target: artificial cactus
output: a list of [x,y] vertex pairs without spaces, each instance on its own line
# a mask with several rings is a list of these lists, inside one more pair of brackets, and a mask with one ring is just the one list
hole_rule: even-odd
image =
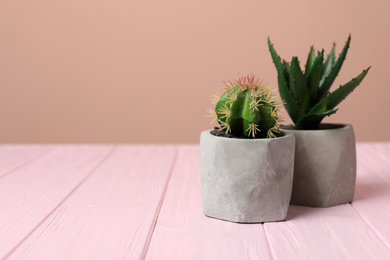
[[334,114],[338,109],[334,108],[359,85],[369,71],[370,67],[364,71],[358,76],[331,93],[329,91],[331,86],[338,74],[345,59],[350,43],[351,37],[349,36],[345,45],[337,60],[335,56],[335,44],[324,63],[324,50],[315,54],[315,50],[312,46],[307,59],[304,73],[300,67],[298,57],[293,57],[291,63],[282,61],[276,52],[269,38],[268,39],[268,44],[272,59],[275,65],[278,75],[279,92],[284,102],[285,107],[297,129],[317,129],[324,117]]
[[264,84],[252,74],[245,77],[240,77],[238,80],[225,82],[225,91],[222,95],[218,94],[214,94],[212,101],[216,105],[215,110],[209,110],[214,123],[219,123],[220,129],[235,136],[240,137],[260,138],[264,137],[271,138],[276,137],[276,134],[279,133],[279,126],[281,119],[279,112],[279,106],[281,102],[278,98],[274,96],[268,85]]

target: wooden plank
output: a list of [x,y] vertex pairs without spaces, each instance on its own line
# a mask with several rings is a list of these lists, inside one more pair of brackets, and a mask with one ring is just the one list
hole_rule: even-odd
[[5,177],[0,179],[0,258],[6,257],[10,253],[32,233],[52,212],[57,207],[93,172],[108,155],[112,148],[108,146],[61,146],[52,151],[49,155],[35,161]]
[[0,178],[1,178],[13,172],[22,167],[46,154],[53,149],[53,146],[45,145],[0,145]]
[[363,143],[357,145],[357,163],[358,165],[356,189],[355,196],[352,206],[364,220],[367,224],[385,244],[390,249],[390,227],[389,223],[390,217],[390,143],[373,143]]
[[375,157],[379,157],[385,161],[390,162],[390,142],[372,142],[368,143],[357,143],[358,153],[360,149],[363,153],[365,152],[370,154]]
[[[294,206],[290,206],[287,221],[280,224],[265,224],[266,233],[275,259],[390,259],[389,241],[390,235],[388,223],[390,216],[389,170],[390,166],[386,161],[383,151],[389,152],[388,146],[375,145],[375,149],[369,144],[357,144],[357,160],[358,164],[357,181],[354,203],[324,209]],[[379,150],[383,153],[378,154]]]
[[317,208],[297,206],[290,206],[287,218],[287,221],[278,223],[267,223],[264,225],[266,233],[274,259],[344,259],[389,259],[390,255],[390,251],[358,215],[349,204],[346,204],[328,208]]
[[[9,259],[140,259],[155,224],[156,215],[160,207],[175,157],[176,149],[172,146],[120,146],[90,178],[67,200],[11,255]],[[71,176],[77,172],[69,172]]]
[[182,146],[179,153],[165,199],[159,215],[156,227],[148,250],[146,256],[147,259],[206,259],[271,259],[269,250],[266,239],[264,235],[263,225],[259,224],[240,224],[209,218],[203,215],[201,207],[199,146]]
[[[378,156],[377,152],[373,151],[370,144],[357,144],[358,173],[354,203],[324,209],[294,206],[290,206],[287,221],[280,224],[265,224],[266,233],[275,259],[390,259],[390,253],[388,241],[390,232],[388,224],[390,213],[389,171],[390,165],[386,164],[382,155]],[[385,147],[379,145],[378,151],[390,151]]]

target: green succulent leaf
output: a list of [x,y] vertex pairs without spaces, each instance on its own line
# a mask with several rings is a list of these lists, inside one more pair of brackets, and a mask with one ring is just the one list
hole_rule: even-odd
[[327,116],[329,116],[335,113],[339,109],[332,109],[320,114],[310,114],[306,115],[296,124],[296,128],[299,129],[303,130],[304,129],[314,129],[318,128],[319,125],[323,119],[324,118]]
[[300,67],[298,58],[297,57],[293,57],[291,63],[290,74],[289,83],[291,92],[295,98],[301,106],[302,110],[306,112],[310,109],[310,97],[309,90],[306,84],[306,80],[304,76]]
[[268,37],[268,44],[272,59],[275,65],[278,74],[277,79],[278,77],[279,92],[282,99],[285,102],[284,105],[286,109],[294,123],[298,121],[304,114],[301,108],[296,101],[293,96],[289,89],[288,83],[289,77],[284,76],[287,74],[287,70],[281,61],[281,60],[273,46],[273,45]]
[[287,72],[287,75],[289,75],[290,71],[290,65],[287,61],[283,60],[282,62]]
[[365,70],[355,78],[354,78],[331,93],[329,91],[335,79],[338,75],[345,59],[350,45],[351,36],[350,34],[341,52],[337,58],[335,54],[335,43],[325,60],[323,48],[318,54],[312,46],[308,54],[304,72],[300,69],[298,58],[294,56],[290,64],[284,61],[282,62],[275,50],[268,37],[268,43],[272,58],[278,72],[279,91],[281,96],[285,103],[284,105],[295,125],[297,129],[317,129],[324,117],[334,114],[338,110],[334,108],[351,93],[363,80],[369,71],[370,67]]
[[322,85],[325,79],[329,74],[331,71],[332,67],[335,63],[335,44],[333,44],[332,48],[325,61],[323,65],[322,77],[320,81],[320,85]]
[[351,93],[361,82],[367,74],[370,68],[371,67],[369,67],[356,77],[344,85],[341,86],[336,90],[331,93],[314,106],[309,112],[310,113],[315,114],[319,114],[324,112],[327,110],[332,109],[335,107]]
[[[288,73],[289,73],[286,68],[283,64],[280,57],[277,53],[272,44],[269,37],[268,36],[268,41],[269,51],[270,51],[273,62],[277,70],[278,75],[282,75],[288,85],[289,80],[289,76]],[[289,88],[289,87],[287,84],[287,88]]]
[[305,75],[306,77],[309,73],[316,57],[315,56],[315,51],[313,47],[312,45],[309,53],[305,67]]
[[328,75],[324,76],[323,75],[322,85],[321,83],[319,89],[320,91],[321,97],[325,97],[329,91],[330,88],[338,74],[346,57],[348,49],[350,44],[351,36],[349,35],[348,39],[343,49],[334,65],[332,66],[331,70]]
[[321,77],[322,73],[323,63],[323,56],[324,50],[322,50],[318,55],[314,61],[309,73],[307,76],[307,85],[309,89],[311,99],[314,104],[318,102],[319,98],[318,95],[318,91],[319,81]]
[[281,97],[284,102],[284,106],[289,114],[294,123],[296,123],[304,114],[302,110],[294,98],[287,86],[287,84],[283,76],[278,74],[278,78],[279,92]]

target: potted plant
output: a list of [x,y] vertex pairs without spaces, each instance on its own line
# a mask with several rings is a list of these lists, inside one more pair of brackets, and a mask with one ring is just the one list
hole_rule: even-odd
[[284,105],[294,124],[281,127],[286,133],[294,133],[296,139],[296,144],[294,180],[291,203],[299,205],[322,207],[328,207],[353,201],[356,177],[356,157],[354,132],[352,126],[347,124],[320,124],[324,117],[332,115],[338,110],[334,108],[359,85],[369,71],[370,67],[347,83],[330,93],[331,86],[338,74],[345,59],[350,43],[350,35],[344,47],[337,60],[335,56],[335,44],[324,62],[324,50],[317,52],[311,46],[304,72],[300,67],[298,57],[293,57],[290,63],[281,60],[268,37],[268,44],[272,59],[277,71],[280,96],[285,101]]
[[205,216],[236,222],[248,223],[257,222],[277,221],[285,219],[290,200],[292,187],[295,144],[295,138],[293,134],[280,133],[279,128],[280,119],[278,106],[281,102],[272,94],[269,87],[261,82],[253,74],[225,83],[225,93],[215,97],[216,108],[210,112],[215,122],[221,126],[212,130],[203,131],[200,138],[202,206]]

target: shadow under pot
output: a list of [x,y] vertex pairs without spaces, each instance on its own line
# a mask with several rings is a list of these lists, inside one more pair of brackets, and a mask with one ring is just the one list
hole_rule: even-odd
[[316,207],[328,207],[351,202],[353,201],[356,179],[356,157],[355,138],[353,129],[351,125],[329,124],[321,124],[318,130],[297,130],[291,125],[282,125],[281,129],[287,133],[294,134],[296,138],[296,144],[294,174],[294,178],[291,204]]
[[201,163],[201,175],[202,207],[205,215],[211,217],[234,222],[249,223],[276,221],[285,220],[291,196],[293,177],[293,171],[295,144],[294,134],[287,134],[278,138],[266,139],[250,139],[230,138],[212,135],[209,129],[201,133],[200,143]]

